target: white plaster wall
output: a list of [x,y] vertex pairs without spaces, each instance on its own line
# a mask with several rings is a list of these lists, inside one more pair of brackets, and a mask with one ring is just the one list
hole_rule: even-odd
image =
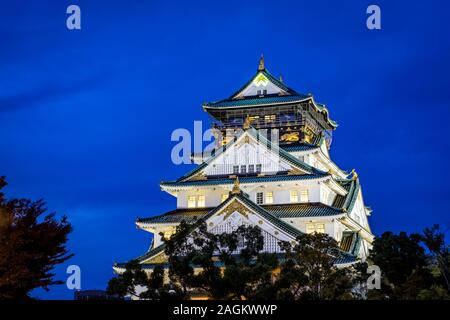
[[[239,166],[239,173],[242,165],[248,166],[249,165],[253,165],[256,173],[256,165],[261,165],[261,173],[272,173],[280,171],[286,171],[292,168],[291,166],[282,160],[279,155],[261,146],[252,140],[252,143],[236,143],[222,154],[215,158],[207,167],[204,172],[207,175],[230,175],[234,174],[233,169],[234,166]],[[241,141],[246,138],[243,137]]]
[[305,233],[306,233],[306,225],[309,223],[324,223],[325,225],[325,233],[332,237],[336,240],[336,224],[335,219],[331,218],[322,218],[319,217],[315,218],[283,218],[282,220],[294,226],[301,231]]
[[[308,190],[309,196],[309,202],[321,202],[321,189],[324,185],[320,182],[316,181],[306,181],[288,182],[274,182],[262,184],[244,185],[241,184],[241,190],[242,190],[249,195],[252,201],[256,202],[256,195],[259,191],[264,193],[264,200],[267,192],[273,192],[273,204],[286,204],[290,203],[290,194],[291,190],[296,190],[298,193],[299,201],[300,203],[300,191],[306,189]],[[179,191],[177,197],[177,208],[187,208],[188,202],[188,196],[192,195],[196,196],[201,195],[205,195],[206,203],[206,207],[217,207],[222,201],[222,194],[228,194],[232,187],[232,185],[228,185],[226,186],[218,186],[214,188],[193,189],[184,191]]]
[[188,208],[188,196],[192,196],[205,195],[205,207],[214,207],[218,206],[221,202],[222,194],[228,194],[231,188],[231,185],[229,188],[225,187],[220,187],[209,189],[195,189],[188,191],[179,191],[177,197],[177,208]]

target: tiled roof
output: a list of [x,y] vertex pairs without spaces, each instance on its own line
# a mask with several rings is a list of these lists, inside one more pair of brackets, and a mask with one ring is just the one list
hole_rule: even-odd
[[144,254],[138,257],[137,260],[140,262],[142,262],[164,251],[165,249],[165,244],[162,244],[157,247],[152,249],[151,249]]
[[359,189],[360,188],[359,181],[358,179],[355,180],[337,179],[337,181],[348,193],[348,194],[344,196],[338,195],[336,196],[332,205],[333,207],[340,208],[347,210],[349,212],[352,210],[357,198]]
[[[297,203],[295,204],[263,205],[261,205],[262,208],[277,218],[296,218],[333,216],[343,214],[342,210],[337,209],[320,203]],[[205,215],[214,208],[196,208],[194,209],[178,209],[170,211],[161,215],[147,218],[138,218],[136,223],[151,224],[178,223],[184,221],[188,223],[192,223],[205,216]]]
[[161,215],[147,218],[138,218],[136,222],[139,223],[178,223],[184,220],[188,223],[192,223],[196,221],[206,215],[213,208],[195,208],[193,209],[176,209],[168,212]]
[[266,205],[262,207],[269,212],[278,218],[293,218],[314,217],[318,217],[331,216],[343,214],[342,210],[328,206],[324,204],[320,203],[299,203],[295,204]]
[[277,95],[267,95],[262,97],[258,96],[254,96],[248,97],[241,99],[226,99],[215,102],[207,103],[203,105],[206,109],[211,108],[241,107],[248,106],[259,106],[264,105],[284,103],[293,102],[299,102],[309,98],[309,96],[296,94],[292,95]]
[[[259,176],[239,176],[240,184],[253,183],[262,183],[267,182],[286,181],[311,180],[325,177],[331,175],[325,174],[314,174],[294,175],[285,174],[281,175]],[[159,184],[162,186],[178,186],[182,187],[197,186],[222,185],[230,185],[234,183],[234,178],[220,178],[216,179],[211,179],[199,180],[177,181],[163,181]]]
[[[288,87],[281,81],[277,79],[265,69],[257,72],[254,76],[229,98],[214,102],[204,103],[203,105],[204,109],[217,109],[230,108],[251,107],[285,103],[298,102],[308,99],[312,99],[312,95],[306,95],[299,93]],[[266,95],[262,97],[258,96],[248,96],[244,98],[237,97],[261,72],[267,79],[285,92],[285,94],[281,95],[276,94],[272,95]],[[325,113],[328,121],[333,127],[337,127],[337,123],[329,118],[329,113],[325,105],[314,102],[315,107],[321,112]]]
[[[271,205],[263,207],[258,205],[249,199],[241,192],[241,193],[233,195],[225,201],[215,208],[214,208],[197,220],[195,222],[205,221],[212,216],[218,211],[227,206],[231,202],[237,199],[260,215],[265,219],[295,238],[303,234],[301,231],[291,225],[280,219],[282,215],[287,214],[288,216],[293,214],[295,210],[291,208],[286,212],[282,210],[282,206],[278,205]],[[351,263],[357,260],[357,257],[339,250],[333,254],[335,257],[335,264],[344,264]],[[142,256],[138,257],[138,261],[142,262],[164,251],[165,245],[163,244],[150,250]],[[194,214],[195,211],[199,215],[210,209],[205,208],[199,211],[193,210],[188,210],[190,214]],[[157,264],[143,264],[143,267],[153,268]],[[332,210],[328,212],[339,212],[338,210],[331,208],[328,209],[322,208],[318,210]],[[176,210],[172,212],[172,216],[176,215]],[[122,264],[116,264],[115,266],[120,268]],[[145,221],[145,219],[140,219],[141,223]],[[298,208],[300,208],[302,204],[298,204]],[[191,226],[194,228],[196,223]],[[184,211],[185,214],[188,211]]]
[[288,152],[303,151],[307,151],[317,149],[321,146],[319,146],[314,144],[304,143],[300,143],[302,144],[297,144],[281,146],[279,147],[281,148]]

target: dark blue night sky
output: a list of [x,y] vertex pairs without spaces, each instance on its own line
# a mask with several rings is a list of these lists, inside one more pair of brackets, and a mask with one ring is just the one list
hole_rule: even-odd
[[[449,227],[450,197],[449,179],[450,145],[448,136],[450,112],[450,6],[448,1],[376,1],[382,11],[382,30],[371,31],[366,28],[366,8],[372,2],[364,1],[222,1],[178,1],[0,1],[0,175],[6,175],[9,182],[6,192],[11,197],[45,198],[49,210],[68,215],[74,227],[69,246],[76,256],[58,269],[58,277],[64,279],[66,265],[77,264],[82,268],[82,289],[103,289],[111,275],[113,261],[125,261],[146,251],[150,243],[150,235],[135,228],[135,218],[160,214],[175,207],[175,198],[159,190],[159,180],[175,179],[189,170],[191,166],[171,164],[170,152],[175,143],[170,141],[171,132],[177,128],[193,129],[193,120],[209,120],[200,103],[228,97],[255,73],[260,54],[264,53],[267,69],[276,76],[281,73],[286,84],[300,92],[313,94],[318,102],[326,103],[332,118],[340,124],[335,132],[331,155],[340,167],[349,171],[355,167],[360,177],[366,202],[374,211],[370,221],[374,233],[379,234],[386,230],[418,231],[434,223]],[[69,31],[66,27],[66,7],[71,4],[79,4],[82,14],[82,31]],[[39,291],[35,295],[44,298],[72,298],[73,293],[61,285],[46,293]]]

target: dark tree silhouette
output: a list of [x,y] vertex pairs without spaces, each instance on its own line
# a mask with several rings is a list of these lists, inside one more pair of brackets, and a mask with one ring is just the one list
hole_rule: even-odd
[[0,177],[0,299],[30,299],[30,292],[34,289],[39,287],[49,291],[49,286],[64,283],[54,279],[55,275],[52,271],[54,267],[72,257],[65,246],[68,234],[73,230],[65,215],[58,221],[53,213],[41,217],[46,211],[45,204],[42,200],[36,201],[25,199],[14,199],[8,200],[1,191],[6,185],[5,177]]

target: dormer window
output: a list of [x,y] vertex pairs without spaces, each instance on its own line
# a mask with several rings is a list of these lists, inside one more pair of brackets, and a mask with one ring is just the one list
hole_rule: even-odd
[[259,89],[261,90],[257,90],[257,95],[267,95],[267,89]]

